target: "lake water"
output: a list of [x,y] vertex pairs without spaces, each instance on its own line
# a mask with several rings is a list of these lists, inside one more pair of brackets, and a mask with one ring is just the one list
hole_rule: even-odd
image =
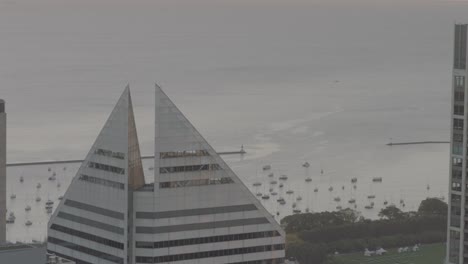
[[[225,156],[226,161],[254,192],[266,192],[269,187],[253,188],[252,183],[259,181],[269,183],[262,165],[271,164],[275,175],[285,174],[290,177],[284,188],[294,190],[285,207],[278,207],[274,197],[263,203],[274,214],[279,211],[282,217],[292,212],[291,204],[298,194],[304,199],[297,204],[303,211],[307,207],[314,211],[335,210],[336,206],[347,207],[349,198],[357,199],[357,208],[367,217],[376,217],[385,200],[399,205],[401,199],[405,201],[404,210],[416,210],[420,201],[429,196],[446,197],[448,189],[449,144],[387,147],[388,141],[449,140],[451,67],[453,23],[466,21],[468,3],[463,1],[298,1],[245,1],[183,0],[137,1],[109,0],[92,1],[24,0],[0,0],[0,97],[7,101],[9,162],[44,160],[80,159],[84,157],[126,84],[131,87],[142,154],[153,153],[154,82],[158,82],[217,151],[236,150],[243,144],[248,153],[244,156]],[[61,165],[54,167],[62,184],[61,188],[48,181],[47,166],[8,168],[9,191],[19,196],[8,205],[18,216],[17,223],[8,227],[9,240],[44,239],[47,216],[42,205],[38,205],[29,213],[24,212],[25,204],[33,204],[36,195],[55,200],[63,192],[77,168],[70,164],[64,172]],[[367,195],[376,195],[374,209],[366,211]],[[31,228],[24,228],[25,219],[37,219]],[[350,179],[359,178],[356,189],[351,188]],[[372,183],[372,177],[383,177],[383,183]],[[43,187],[36,194],[36,182],[42,182]],[[306,160],[312,165],[307,170],[301,166]],[[304,178],[311,176],[313,182],[306,184]],[[18,180],[22,174],[26,180],[22,185]],[[148,180],[153,176],[146,170]],[[341,202],[333,201],[339,195]]]

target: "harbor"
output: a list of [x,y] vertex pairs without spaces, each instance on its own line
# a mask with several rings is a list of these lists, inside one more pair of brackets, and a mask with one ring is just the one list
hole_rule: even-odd
[[[258,173],[245,173],[242,167],[252,161],[248,158],[256,152],[247,147],[244,155],[228,155],[223,157],[226,161],[239,175],[244,183],[264,206],[268,209],[278,222],[285,216],[296,213],[331,211],[349,208],[360,212],[364,216],[375,219],[381,209],[390,204],[394,204],[404,211],[416,210],[420,201],[427,197],[438,197],[445,200],[444,190],[432,181],[428,181],[423,184],[411,184],[401,187],[401,177],[337,177],[336,172],[326,169],[321,169],[312,161],[298,163],[286,170],[284,164],[278,164],[273,161],[267,164],[259,165]],[[14,222],[7,225],[7,236],[10,241],[32,242],[45,240],[47,222],[53,209],[55,209],[79,167],[81,163],[73,161],[69,163],[54,163],[13,166],[8,167],[7,209],[8,207],[7,219],[12,212],[15,217]],[[145,177],[147,182],[153,182],[154,175],[153,160],[147,157],[143,161]],[[47,210],[47,201],[53,201]]]

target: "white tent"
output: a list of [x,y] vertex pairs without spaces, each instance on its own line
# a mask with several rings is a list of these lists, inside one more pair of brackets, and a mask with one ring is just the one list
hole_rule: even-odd
[[383,255],[387,253],[387,251],[385,249],[381,248],[380,248],[374,252],[376,253],[374,254],[379,255]]

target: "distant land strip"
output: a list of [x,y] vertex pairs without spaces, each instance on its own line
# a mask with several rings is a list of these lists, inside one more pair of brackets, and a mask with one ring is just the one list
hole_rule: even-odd
[[449,141],[416,141],[412,142],[399,142],[395,143],[391,142],[385,145],[390,146],[407,145],[427,144],[446,144],[451,142]]
[[[85,160],[58,160],[56,161],[42,161],[24,162],[10,163],[5,166],[10,167],[25,166],[38,165],[43,165],[62,164],[77,163],[81,163]],[[216,154],[221,155],[231,155],[242,154],[246,154],[246,151],[243,150],[237,151],[219,152]],[[142,159],[152,159],[156,156],[153,155],[149,155],[151,156],[142,156]]]

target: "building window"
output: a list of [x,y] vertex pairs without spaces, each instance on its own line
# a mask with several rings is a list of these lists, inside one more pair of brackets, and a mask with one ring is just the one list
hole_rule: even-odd
[[454,119],[453,122],[453,128],[459,130],[463,130],[463,127],[464,123],[462,119]]
[[460,143],[453,143],[452,148],[452,154],[457,155],[462,155],[463,149],[463,145]]
[[452,263],[457,263],[459,262],[459,258],[460,252],[459,253],[460,245],[460,233],[456,231],[451,230],[449,234],[449,261]]
[[114,152],[109,150],[101,149],[96,149],[94,153],[97,155],[103,156],[110,157],[123,160],[124,158],[125,160],[125,154],[120,152]]
[[460,192],[461,190],[461,184],[462,183],[453,181],[452,184],[452,189],[453,191],[457,191]]
[[185,157],[207,156],[209,156],[210,155],[207,150],[189,150],[187,151],[179,151],[165,152],[161,152],[160,155],[160,159],[176,158]]
[[450,206],[451,204],[450,210],[451,208],[450,222],[450,226],[456,227],[460,227],[461,219],[461,196],[456,194],[452,194],[451,197],[451,201]]
[[452,213],[450,217],[450,226],[459,228],[461,223],[461,217],[460,208],[454,207],[451,208],[452,212]]
[[465,84],[465,77],[463,76],[456,76],[454,77],[455,81],[455,87],[458,88],[464,88]]
[[451,209],[450,221],[450,225],[454,227],[460,227],[461,219],[461,202],[459,201],[456,202],[451,204],[450,211]]
[[452,194],[451,197],[451,204],[454,205],[455,205],[459,207],[461,206],[461,196],[456,194]]
[[222,168],[217,164],[203,164],[199,165],[195,165],[181,166],[165,167],[161,167],[160,169],[160,174],[171,173],[189,172],[196,171],[219,170]]
[[460,207],[456,207],[452,206],[451,209],[452,215],[459,216],[457,217],[461,216],[461,211]]
[[120,220],[124,220],[124,214],[120,212],[113,211],[106,208],[98,207],[93,205],[87,204],[72,200],[68,199],[66,199],[64,204],[70,207],[76,208],[82,210],[88,211],[94,213],[99,214],[110,217],[115,218]]
[[459,102],[464,102],[464,92],[462,91],[455,91],[454,101]]
[[189,231],[206,229],[225,228],[239,226],[256,225],[269,223],[268,219],[264,217],[259,217],[255,218],[248,218],[231,220],[217,221],[197,223],[187,224],[174,225],[162,226],[135,226],[135,232],[139,234],[156,234],[178,232]]
[[81,224],[89,226],[107,231],[122,235],[124,234],[124,229],[120,227],[116,226],[110,225],[109,224],[96,221],[79,216],[78,216],[63,212],[58,212],[57,217],[70,221]]
[[166,188],[175,188],[186,187],[197,186],[212,185],[227,184],[234,183],[234,182],[231,178],[227,177],[222,177],[224,178],[216,178],[204,179],[192,180],[178,181],[164,182],[160,182],[159,186],[163,189]]
[[140,256],[136,256],[136,262],[141,263],[157,263],[174,262],[178,261],[187,260],[218,257],[234,255],[248,254],[262,252],[276,251],[280,250],[284,250],[284,244],[277,244],[273,245],[265,245],[253,247],[249,247],[228,249],[209,251],[189,253],[174,255],[167,255],[152,257]]
[[464,115],[464,106],[462,105],[454,105],[454,114],[457,115]]
[[453,157],[452,160],[452,165],[456,167],[462,167],[462,159],[460,158]]
[[55,230],[72,236],[81,238],[98,243],[108,246],[120,249],[124,249],[124,244],[117,241],[110,240],[105,238],[73,229],[63,226],[55,224],[52,224],[50,228],[51,230]]
[[455,179],[461,180],[462,176],[462,171],[460,170],[452,170],[452,178]]
[[82,174],[81,174],[79,178],[79,180],[89,182],[95,184],[101,185],[118,189],[124,189],[124,184],[122,183],[117,182],[103,179],[95,177]]
[[109,165],[100,163],[92,162],[88,162],[88,163],[87,167],[96,169],[110,172],[118,174],[125,174],[125,169]]
[[73,251],[81,252],[95,257],[115,263],[119,264],[123,264],[125,262],[122,258],[109,254],[90,248],[81,246],[64,240],[49,236],[48,239],[48,243],[50,243],[64,247],[72,250]]
[[210,207],[200,208],[181,210],[176,210],[153,212],[141,212],[137,211],[135,214],[137,219],[157,219],[178,217],[197,216],[204,215],[219,214],[223,214],[237,212],[255,211],[259,209],[253,204],[245,204],[241,205],[222,206],[214,207]]
[[225,235],[221,236],[203,237],[186,239],[172,240],[168,241],[150,242],[136,242],[136,248],[162,248],[182,246],[201,244],[223,242],[241,240],[264,238],[280,236],[279,231],[268,231],[264,232],[258,232],[239,234]]
[[465,69],[466,67],[466,50],[467,42],[466,44],[467,36],[467,26],[465,25],[455,25],[455,32],[454,37],[455,35],[454,44],[454,68],[459,69]]
[[463,142],[463,135],[461,134],[454,134],[453,137],[453,141],[458,142]]

